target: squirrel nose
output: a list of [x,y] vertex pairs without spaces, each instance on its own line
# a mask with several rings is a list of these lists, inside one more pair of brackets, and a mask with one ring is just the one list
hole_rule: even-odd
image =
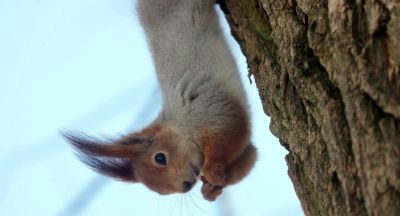
[[192,187],[194,183],[188,181],[184,181],[183,184],[183,188],[184,192],[188,192]]

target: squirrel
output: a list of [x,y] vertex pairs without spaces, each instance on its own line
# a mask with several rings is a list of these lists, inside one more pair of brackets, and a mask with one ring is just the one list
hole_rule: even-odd
[[199,177],[203,183],[201,191],[206,200],[213,201],[221,194],[224,187],[237,183],[247,175],[255,164],[257,152],[250,140],[250,122],[247,101],[236,64],[222,32],[214,6],[216,0],[138,0],[137,10],[149,44],[163,98],[162,110],[151,124],[140,131],[133,132],[114,140],[103,140],[78,133],[65,133],[65,138],[72,144],[81,160],[97,172],[124,181],[142,183],[150,189],[161,194],[184,193],[190,191]]

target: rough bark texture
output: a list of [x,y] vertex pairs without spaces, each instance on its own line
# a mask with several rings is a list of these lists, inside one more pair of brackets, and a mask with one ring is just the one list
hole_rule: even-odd
[[251,73],[255,76],[256,82],[265,111],[271,118],[270,128],[273,134],[280,138],[281,144],[290,151],[286,158],[289,168],[288,172],[306,215],[400,215],[400,0],[221,0],[220,2],[232,29],[232,33],[238,41],[247,59]]

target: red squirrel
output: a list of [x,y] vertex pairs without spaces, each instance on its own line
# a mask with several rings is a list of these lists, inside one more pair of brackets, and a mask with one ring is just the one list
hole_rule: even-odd
[[216,0],[138,0],[137,10],[150,47],[163,97],[163,107],[158,116],[150,125],[138,132],[133,132],[115,140],[100,140],[81,134],[73,133],[63,134],[76,150],[81,160],[97,172],[124,181],[142,183],[152,190],[160,194],[183,193],[190,191],[200,176],[203,184],[201,191],[205,199],[213,202],[222,192],[223,188],[236,183],[245,177],[254,165],[257,156],[256,149],[250,141],[250,124],[247,101],[240,79],[237,67],[223,35],[214,6]]

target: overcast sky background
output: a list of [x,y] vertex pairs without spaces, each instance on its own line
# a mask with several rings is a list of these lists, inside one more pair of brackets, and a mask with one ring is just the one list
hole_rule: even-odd
[[[74,129],[96,135],[114,135],[140,129],[152,120],[160,109],[161,99],[154,71],[142,30],[133,9],[134,2],[126,0],[0,0],[0,129],[1,133],[0,156],[0,215],[68,216],[73,215],[95,216],[112,215],[187,215],[200,216],[204,215],[249,216],[292,216],[303,215],[292,185],[287,175],[287,168],[284,158],[286,151],[279,144],[277,138],[273,137],[268,128],[269,120],[263,112],[255,85],[249,85],[246,63],[234,39],[228,39],[237,60],[250,103],[253,121],[253,141],[258,148],[259,158],[255,168],[247,178],[240,183],[225,189],[223,194],[215,203],[202,200],[199,183],[189,194],[181,195],[162,196],[150,191],[140,184],[129,184],[113,181],[94,173],[77,160],[70,148],[58,133],[62,130]],[[226,23],[225,30],[229,34]]]

